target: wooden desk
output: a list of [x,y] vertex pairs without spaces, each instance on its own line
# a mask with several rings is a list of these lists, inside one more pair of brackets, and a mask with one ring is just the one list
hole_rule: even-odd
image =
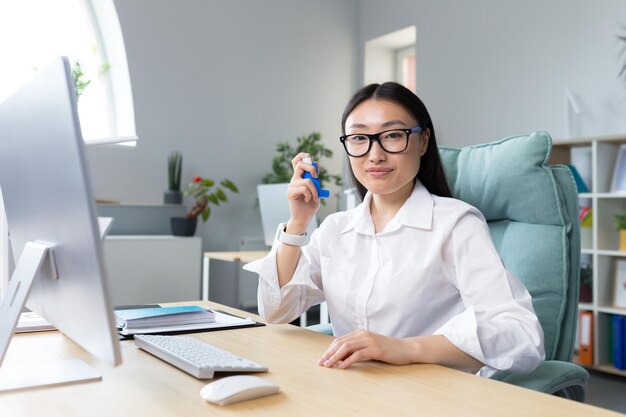
[[[121,341],[124,364],[115,368],[96,360],[68,339],[56,332],[15,336],[8,352],[7,363],[56,357],[80,357],[102,372],[103,381],[69,386],[0,394],[0,415],[15,417],[129,416],[170,417],[229,415],[246,416],[377,416],[566,416],[616,416],[620,414],[434,365],[394,366],[376,362],[364,363],[348,370],[322,368],[315,363],[331,342],[332,337],[290,325],[269,326],[193,334],[195,338],[211,343],[269,367],[269,373],[257,374],[279,385],[282,391],[277,395],[222,407],[207,404],[198,394],[207,381],[198,380],[135,347],[132,341]],[[237,313],[236,310],[206,302],[195,303]]]

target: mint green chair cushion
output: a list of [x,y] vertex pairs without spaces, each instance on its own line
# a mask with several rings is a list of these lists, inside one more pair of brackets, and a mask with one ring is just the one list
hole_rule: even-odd
[[[533,374],[518,374],[502,373],[494,378],[524,386],[581,400],[588,374],[583,368],[570,363],[573,351],[577,316],[578,280],[580,257],[580,240],[578,222],[578,198],[575,183],[570,171],[565,166],[551,166],[547,165],[553,141],[546,132],[534,132],[529,135],[511,137],[495,142],[462,148],[440,147],[440,153],[454,197],[465,201],[479,209],[488,221],[493,241],[507,269],[515,273],[525,285],[533,298],[533,305],[544,331],[546,361]],[[561,380],[564,375],[577,375],[570,380],[576,388],[568,389]],[[554,376],[553,384],[546,383],[550,374]]]

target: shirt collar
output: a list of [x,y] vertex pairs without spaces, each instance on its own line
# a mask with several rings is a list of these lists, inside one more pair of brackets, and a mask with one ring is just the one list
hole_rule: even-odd
[[[382,233],[387,233],[392,232],[404,226],[422,229],[430,229],[432,225],[433,210],[434,202],[432,195],[418,179],[414,188],[410,196],[400,209],[396,215],[387,225]],[[362,203],[354,209],[354,215],[344,228],[341,233],[345,233],[353,229],[358,233],[374,235],[374,228],[370,212],[371,193],[368,191]]]

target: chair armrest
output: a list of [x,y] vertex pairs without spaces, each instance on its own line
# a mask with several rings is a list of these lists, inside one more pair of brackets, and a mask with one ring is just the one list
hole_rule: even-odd
[[568,362],[551,360],[542,362],[534,371],[528,373],[520,373],[500,372],[491,378],[518,386],[583,402],[585,394],[587,381],[589,380],[589,374],[585,369],[578,365]]

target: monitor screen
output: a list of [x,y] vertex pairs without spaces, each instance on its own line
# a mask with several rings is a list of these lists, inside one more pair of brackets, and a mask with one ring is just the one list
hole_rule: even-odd
[[[67,58],[61,56],[39,73],[28,83],[0,105],[0,187],[5,207],[11,245],[16,261],[16,268],[0,310],[0,314],[6,315],[13,281],[17,281],[16,274],[20,271],[20,279],[28,270],[33,244],[43,243],[48,248],[46,257],[36,269],[26,306],[46,319],[67,336],[98,358],[113,365],[121,363],[120,350],[104,267],[98,222],[84,152],[84,146],[78,117],[72,76]],[[0,325],[0,364],[6,349],[6,330]],[[7,316],[0,316],[0,323],[10,321]]]

